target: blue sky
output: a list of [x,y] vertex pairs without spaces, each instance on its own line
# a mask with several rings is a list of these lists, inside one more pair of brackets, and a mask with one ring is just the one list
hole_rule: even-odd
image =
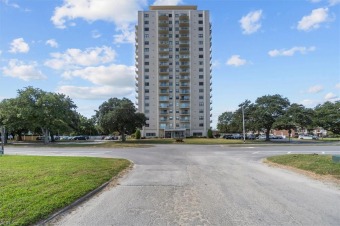
[[212,25],[213,99],[213,127],[216,126],[218,116],[223,112],[236,110],[239,104],[247,99],[253,102],[260,96],[278,94],[288,98],[293,103],[299,103],[311,108],[323,102],[340,100],[340,0],[181,0],[158,0],[154,1],[140,0],[51,0],[47,1],[27,0],[0,0],[0,99],[16,97],[18,89],[30,86],[48,91],[63,93],[71,97],[77,105],[80,113],[88,117],[92,116],[99,105],[111,97],[126,97],[135,102],[134,33],[138,10],[147,10],[149,5],[197,5],[199,9],[210,11]]

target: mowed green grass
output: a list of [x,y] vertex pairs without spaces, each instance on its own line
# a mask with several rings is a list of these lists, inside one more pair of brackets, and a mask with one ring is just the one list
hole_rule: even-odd
[[129,160],[119,159],[81,157],[52,157],[30,156],[13,156],[5,155],[0,157],[0,225],[29,225],[45,218],[55,211],[66,206],[108,181],[130,165]]
[[292,154],[290,155],[273,156],[266,159],[269,160],[269,161],[283,165],[289,166],[308,171],[321,175],[330,175],[336,178],[336,179],[340,179],[340,163],[336,163],[332,161],[332,156],[328,155],[303,154]]

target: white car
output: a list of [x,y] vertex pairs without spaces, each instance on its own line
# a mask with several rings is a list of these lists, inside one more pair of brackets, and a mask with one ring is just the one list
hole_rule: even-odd
[[313,135],[299,135],[298,139],[307,139],[305,140],[310,139],[308,140],[316,139],[314,140],[318,139],[318,137]]

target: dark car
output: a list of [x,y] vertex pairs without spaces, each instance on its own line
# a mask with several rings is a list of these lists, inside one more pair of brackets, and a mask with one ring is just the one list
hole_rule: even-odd
[[234,139],[232,134],[227,134],[222,137],[225,139]]
[[72,139],[75,140],[87,140],[87,137],[85,136],[76,136]]

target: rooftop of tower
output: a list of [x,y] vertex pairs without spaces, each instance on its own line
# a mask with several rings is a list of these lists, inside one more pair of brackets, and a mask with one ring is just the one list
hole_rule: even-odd
[[183,6],[151,6],[150,5],[149,10],[197,10],[197,6],[191,5],[185,5]]

